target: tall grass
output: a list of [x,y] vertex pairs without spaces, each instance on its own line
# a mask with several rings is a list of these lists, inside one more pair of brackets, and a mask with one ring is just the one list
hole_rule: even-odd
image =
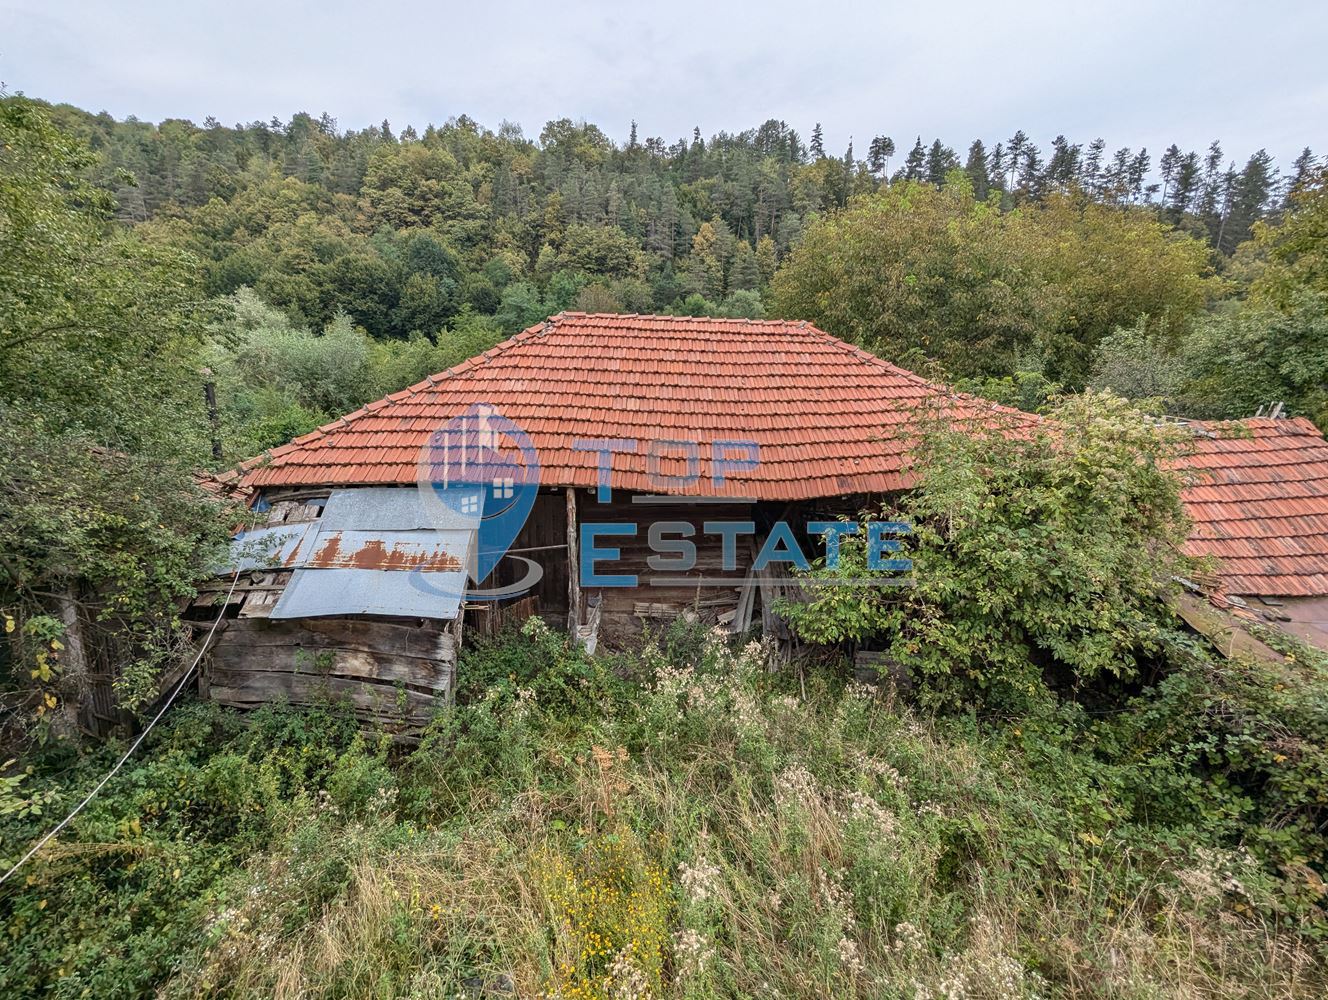
[[536,625],[522,648],[546,664],[539,675],[503,677],[501,648],[473,668],[495,682],[438,721],[424,746],[399,762],[362,745],[346,752],[319,795],[286,812],[269,848],[225,880],[200,935],[161,991],[166,996],[381,997],[391,996],[652,997],[1320,997],[1328,988],[1318,946],[1324,928],[1282,906],[1280,877],[1242,850],[1219,849],[1185,833],[1123,821],[1074,747],[1038,746],[1022,731],[983,735],[969,722],[920,719],[884,690],[813,681],[805,696],[766,671],[760,645],[734,651],[716,635],[657,645],[616,672],[589,665]]

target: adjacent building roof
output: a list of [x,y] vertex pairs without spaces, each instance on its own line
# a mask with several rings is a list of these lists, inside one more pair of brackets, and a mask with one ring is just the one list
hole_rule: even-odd
[[1190,424],[1196,432],[1194,448],[1180,463],[1190,480],[1181,497],[1194,524],[1188,546],[1192,555],[1216,557],[1223,591],[1236,595],[1297,596],[1328,595],[1328,440],[1305,418],[1255,418],[1241,421]]
[[[937,385],[801,322],[562,313],[443,373],[365,407],[273,451],[268,459],[251,464],[243,483],[253,487],[409,484],[416,482],[421,453],[440,426],[477,404],[487,404],[527,432],[538,453],[542,485],[596,486],[599,454],[583,446],[588,439],[639,441],[636,454],[613,454],[611,485],[620,490],[783,500],[902,489],[911,420],[930,405],[952,419],[1024,425],[1037,418]],[[712,448],[717,442],[749,442],[759,446],[756,466],[725,472],[722,486],[712,482]],[[669,476],[699,471],[695,481],[663,487],[651,474],[651,441],[693,442],[699,445],[699,468],[688,469],[682,446],[657,445],[655,467]],[[747,455],[740,446],[722,446],[722,455],[741,462]]]

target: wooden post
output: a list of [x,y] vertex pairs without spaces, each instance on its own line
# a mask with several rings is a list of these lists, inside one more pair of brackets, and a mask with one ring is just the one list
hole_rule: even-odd
[[89,695],[89,667],[75,585],[71,583],[56,597],[60,618],[64,626],[63,647],[59,656],[62,669],[59,687],[62,700],[57,730],[60,734],[71,738],[77,735],[79,713]]
[[565,490],[566,497],[567,525],[566,532],[569,576],[568,591],[569,610],[568,615],[568,629],[574,636],[581,619],[577,525],[577,505],[575,487],[568,486]]
[[203,388],[210,428],[212,456],[215,463],[220,463],[223,456],[220,428],[220,423],[213,372],[210,368],[204,367],[200,372],[204,379]]
[[464,609],[464,599],[458,603],[457,616],[452,625],[453,651],[451,681],[448,686],[446,699],[449,704],[455,701],[455,689],[458,681],[459,665],[461,653],[465,608]]

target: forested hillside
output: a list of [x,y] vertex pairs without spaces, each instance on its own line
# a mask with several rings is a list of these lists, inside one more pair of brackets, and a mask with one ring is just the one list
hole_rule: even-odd
[[[216,311],[200,360],[218,384],[221,455],[229,463],[450,365],[561,309],[805,318],[898,363],[1034,410],[1058,390],[1093,384],[1160,398],[1163,409],[1195,416],[1240,416],[1278,400],[1322,420],[1321,366],[1294,373],[1246,356],[1257,376],[1226,385],[1227,353],[1250,355],[1276,329],[1293,338],[1323,328],[1325,309],[1281,280],[1277,307],[1266,302],[1275,229],[1297,204],[1322,212],[1321,165],[1308,148],[1282,172],[1262,149],[1237,166],[1216,141],[1204,151],[1118,149],[1056,137],[1045,151],[1022,131],[1003,141],[973,140],[962,157],[939,139],[905,148],[884,134],[835,156],[826,151],[819,124],[806,137],[774,119],[747,131],[668,141],[637,135],[618,145],[594,124],[551,120],[534,139],[506,121],[493,131],[462,115],[440,126],[343,130],[326,114],[236,126],[169,120],[157,125],[59,106],[48,109],[54,124],[92,150],[83,176],[108,194],[108,222],[133,231],[134,245],[188,254],[199,293]],[[205,414],[193,407],[201,439]]]
[[499,313],[505,326],[521,325],[542,311],[576,306],[662,311],[681,307],[689,295],[702,295],[711,311],[751,312],[761,307],[748,293],[761,291],[810,220],[895,181],[918,181],[941,187],[961,173],[980,202],[994,194],[1003,208],[1040,203],[1072,189],[1113,207],[1146,206],[1157,217],[1228,255],[1311,174],[1316,162],[1308,148],[1282,178],[1265,150],[1256,151],[1239,171],[1217,142],[1201,154],[1170,147],[1155,162],[1146,150],[1108,152],[1101,138],[1084,145],[1058,135],[1045,153],[1023,132],[989,146],[975,139],[962,159],[938,138],[926,147],[920,137],[906,156],[888,136],[878,136],[863,150],[827,154],[818,124],[807,141],[786,123],[772,120],[747,131],[681,139],[639,138],[634,122],[628,143],[617,147],[595,124],[550,121],[534,140],[506,121],[493,131],[463,115],[440,126],[343,130],[326,114],[227,127],[214,121],[118,122],[62,106],[56,120],[104,155],[95,176],[117,198],[117,218],[183,237],[208,260],[208,291],[223,296],[246,284],[300,321],[322,326],[342,309],[375,337],[434,331],[467,306],[481,314]]

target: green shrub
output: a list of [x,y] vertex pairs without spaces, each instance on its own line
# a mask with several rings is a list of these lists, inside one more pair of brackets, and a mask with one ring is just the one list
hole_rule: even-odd
[[[809,603],[782,606],[796,632],[815,643],[879,639],[894,659],[918,677],[920,696],[930,705],[974,705],[1017,714],[1050,705],[1053,690],[1070,691],[1105,680],[1137,678],[1142,667],[1161,655],[1173,630],[1174,617],[1163,599],[1188,566],[1180,551],[1187,524],[1179,500],[1179,482],[1164,467],[1179,446],[1175,437],[1149,423],[1115,396],[1089,394],[1062,402],[1047,421],[1034,428],[960,426],[941,416],[923,422],[912,463],[918,486],[884,514],[914,525],[906,553],[913,561],[913,587],[877,587],[868,582],[816,588]],[[832,570],[820,559],[812,576],[870,581],[863,531],[841,542],[841,568]]]

